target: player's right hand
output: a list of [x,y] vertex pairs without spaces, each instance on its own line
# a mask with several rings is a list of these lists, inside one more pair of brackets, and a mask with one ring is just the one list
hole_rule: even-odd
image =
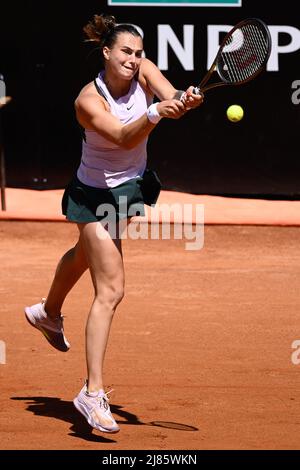
[[171,99],[173,100],[165,100],[157,104],[157,110],[160,115],[160,116],[173,119],[178,119],[181,117],[186,113],[187,109],[185,105],[182,101],[175,99]]

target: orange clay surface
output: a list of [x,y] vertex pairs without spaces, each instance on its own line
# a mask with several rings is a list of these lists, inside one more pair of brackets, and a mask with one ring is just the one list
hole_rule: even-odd
[[[158,221],[166,220],[165,214],[169,211],[164,212],[165,205],[173,207],[168,216],[173,220],[181,220],[183,216],[186,221],[196,222],[196,216],[195,208],[197,204],[202,205],[204,212],[204,219],[206,224],[249,224],[291,226],[300,226],[300,201],[269,200],[225,197],[205,195],[197,195],[172,191],[161,191],[155,211],[146,207],[149,220]],[[6,211],[0,211],[0,220],[24,220],[65,221],[65,217],[61,213],[61,201],[63,193],[63,189],[41,191],[16,188],[6,188]],[[194,208],[189,216],[189,207]]]
[[111,409],[121,428],[120,434],[108,435],[91,429],[73,406],[72,401],[82,386],[85,376],[84,333],[85,322],[93,294],[89,274],[84,275],[68,296],[63,309],[66,333],[72,348],[67,354],[55,351],[38,331],[30,327],[24,319],[23,307],[37,302],[46,295],[59,257],[76,242],[77,230],[73,224],[53,222],[1,221],[0,226],[0,292],[1,298],[0,339],[6,343],[6,364],[0,364],[1,393],[0,398],[0,449],[92,449],[96,450],[157,449],[300,449],[300,365],[292,364],[292,343],[300,338],[300,229],[296,227],[248,226],[206,226],[204,248],[199,251],[185,251],[185,240],[123,240],[126,275],[126,295],[114,318],[105,365],[105,380],[107,388],[112,388]]

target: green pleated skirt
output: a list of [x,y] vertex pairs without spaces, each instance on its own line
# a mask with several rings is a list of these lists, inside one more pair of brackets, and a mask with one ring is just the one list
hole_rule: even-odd
[[62,200],[62,212],[69,221],[80,223],[98,222],[104,219],[113,222],[118,222],[123,219],[141,215],[145,215],[144,204],[152,206],[156,203],[161,188],[161,184],[155,172],[151,170],[146,170],[143,177],[137,177],[129,180],[113,188],[96,188],[83,184],[75,175],[65,189]]

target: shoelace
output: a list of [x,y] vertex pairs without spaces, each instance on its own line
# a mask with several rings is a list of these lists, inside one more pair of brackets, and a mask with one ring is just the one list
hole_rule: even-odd
[[99,401],[101,407],[103,407],[107,412],[109,409],[109,399],[107,395],[108,395],[114,391],[113,389],[112,389],[107,392],[106,392],[104,396],[98,397],[97,397]]
[[[61,320],[63,326],[63,323],[65,316],[61,314],[60,315],[57,319],[53,320],[50,317],[50,320],[54,323],[56,323],[60,321]],[[46,302],[46,298],[41,298],[41,302],[43,306],[44,306],[44,305]],[[48,314],[47,317],[49,320]]]

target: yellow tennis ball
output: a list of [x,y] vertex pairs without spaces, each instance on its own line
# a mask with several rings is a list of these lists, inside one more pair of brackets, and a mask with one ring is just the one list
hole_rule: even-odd
[[237,122],[241,120],[243,118],[244,114],[243,108],[239,105],[232,105],[230,106],[229,106],[226,113],[229,120],[233,122]]

